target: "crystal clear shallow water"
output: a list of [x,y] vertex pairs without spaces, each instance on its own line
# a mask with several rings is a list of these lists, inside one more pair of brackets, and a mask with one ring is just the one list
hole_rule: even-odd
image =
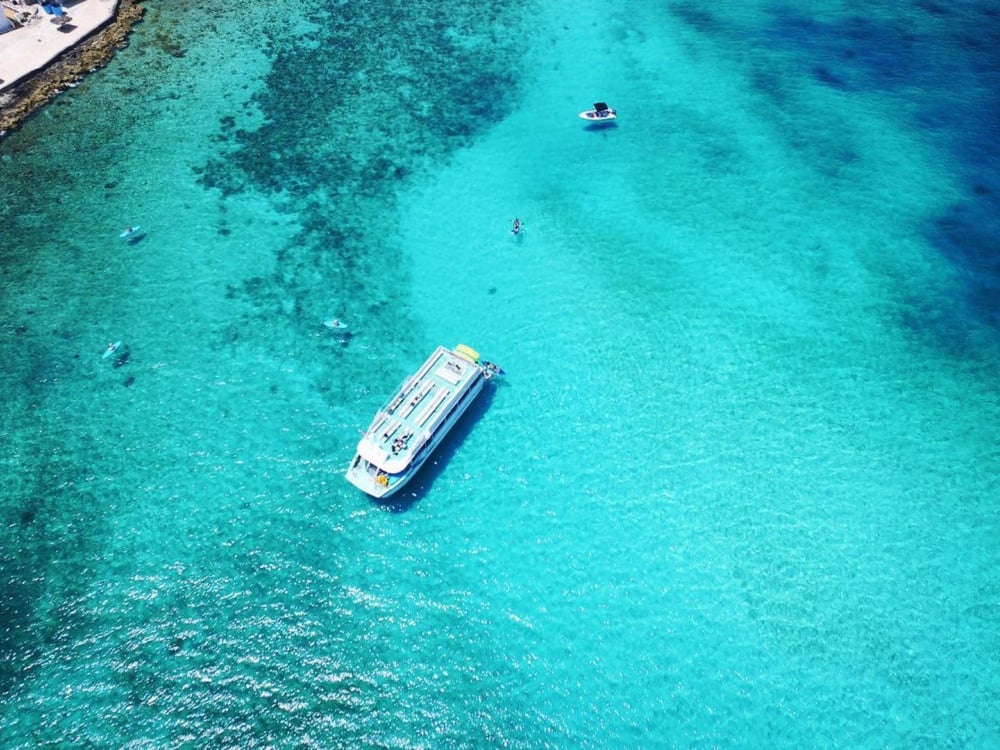
[[[4,178],[33,192],[7,191],[4,272],[4,616],[3,727],[10,744],[420,746],[987,746],[996,739],[996,347],[989,255],[975,233],[995,219],[993,162],[962,150],[987,125],[936,114],[980,96],[989,72],[975,51],[977,13],[902,6],[866,21],[849,8],[796,18],[759,8],[712,16],[684,4],[605,18],[595,6],[484,13],[352,4],[255,42],[263,18],[214,16],[207,6],[154,7],[128,52],[4,143]],[[353,492],[340,476],[358,434],[388,391],[437,343],[470,342],[512,373],[448,440],[407,499],[385,511]],[[574,119],[595,91],[623,110],[619,127],[594,133]],[[320,320],[341,315],[357,334],[345,346],[324,335]],[[118,369],[98,355],[116,337],[127,341],[131,358]],[[115,237],[129,221],[148,228],[135,246]],[[527,221],[520,241],[506,231],[514,214]],[[103,134],[88,124],[111,112]],[[191,21],[212,24],[211,41]]]

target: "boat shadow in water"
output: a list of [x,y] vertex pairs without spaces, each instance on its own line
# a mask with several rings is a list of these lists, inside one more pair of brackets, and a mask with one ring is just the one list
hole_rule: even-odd
[[424,497],[434,483],[446,470],[449,463],[489,408],[495,396],[496,390],[504,385],[502,377],[495,386],[487,384],[483,392],[469,407],[408,484],[396,494],[385,500],[372,499],[373,503],[392,513],[401,513],[409,510]]
[[597,122],[591,122],[584,126],[584,130],[590,132],[598,132],[609,131],[617,128],[618,126],[616,120],[609,120],[611,121]]

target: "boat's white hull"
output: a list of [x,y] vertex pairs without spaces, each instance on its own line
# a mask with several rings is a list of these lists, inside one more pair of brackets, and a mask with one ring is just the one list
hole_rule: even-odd
[[605,114],[601,114],[594,110],[588,110],[579,114],[579,117],[590,122],[609,122],[617,119],[617,114],[612,110]]

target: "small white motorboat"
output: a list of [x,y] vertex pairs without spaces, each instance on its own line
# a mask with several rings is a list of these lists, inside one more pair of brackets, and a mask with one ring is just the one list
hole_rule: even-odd
[[580,118],[591,122],[606,122],[615,120],[617,116],[616,110],[612,108],[605,102],[596,102],[593,109],[582,112],[579,115]]

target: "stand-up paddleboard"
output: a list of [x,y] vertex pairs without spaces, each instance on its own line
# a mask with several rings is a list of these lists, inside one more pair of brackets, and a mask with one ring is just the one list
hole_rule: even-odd
[[326,321],[324,321],[323,325],[335,331],[346,332],[348,328],[347,324],[337,319],[333,319]]
[[110,343],[105,351],[101,357],[105,359],[111,356],[117,352],[122,345],[122,341],[117,341],[119,342]]
[[140,230],[140,226],[138,225],[126,227],[120,234],[119,238],[125,238],[133,235]]

